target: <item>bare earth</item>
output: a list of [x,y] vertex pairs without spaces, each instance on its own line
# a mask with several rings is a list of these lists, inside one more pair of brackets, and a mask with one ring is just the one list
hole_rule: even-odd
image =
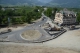
[[57,38],[47,42],[43,43],[45,46],[53,47],[57,48],[55,47],[58,47],[70,49],[77,50],[75,51],[80,51],[80,29],[78,30],[68,31]]
[[27,31],[26,31],[21,34],[23,38],[27,39],[28,40],[33,40],[38,39],[41,35],[39,31],[37,30],[29,30]]
[[48,47],[36,46],[37,47],[33,46],[26,46],[14,45],[0,45],[0,53],[79,53],[79,52],[71,50],[60,48],[52,48]]

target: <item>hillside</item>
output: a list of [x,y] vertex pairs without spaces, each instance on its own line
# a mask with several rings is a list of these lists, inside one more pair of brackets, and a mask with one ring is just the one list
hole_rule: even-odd
[[0,4],[9,5],[43,5],[43,3],[37,0],[0,0]]
[[7,5],[35,5],[48,6],[52,6],[55,7],[53,6],[64,7],[71,7],[80,8],[80,0],[0,0],[0,4]]
[[75,7],[80,8],[80,0],[52,0],[52,1],[46,4],[46,6],[53,6],[66,7]]

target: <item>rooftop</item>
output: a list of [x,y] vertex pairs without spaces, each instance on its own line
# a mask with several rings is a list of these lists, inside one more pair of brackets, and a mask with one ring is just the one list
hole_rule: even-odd
[[76,14],[76,13],[67,9],[64,9],[60,11],[61,13],[70,14]]
[[67,9],[64,9],[59,12],[61,13],[65,16],[76,16],[76,12],[71,11]]

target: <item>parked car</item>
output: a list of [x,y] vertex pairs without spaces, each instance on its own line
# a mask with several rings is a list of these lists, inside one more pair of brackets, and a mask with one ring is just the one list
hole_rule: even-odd
[[75,29],[75,25],[73,25],[69,27],[70,30],[74,30]]

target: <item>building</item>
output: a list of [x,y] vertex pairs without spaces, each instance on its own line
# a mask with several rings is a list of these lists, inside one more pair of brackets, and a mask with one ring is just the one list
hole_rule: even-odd
[[59,25],[68,25],[76,23],[76,17],[77,17],[75,12],[67,10],[68,9],[64,9],[59,12],[56,12],[55,18],[54,21],[56,23]]
[[44,8],[44,11],[48,10],[46,9],[48,8]]
[[7,9],[3,8],[0,10],[4,11]]

